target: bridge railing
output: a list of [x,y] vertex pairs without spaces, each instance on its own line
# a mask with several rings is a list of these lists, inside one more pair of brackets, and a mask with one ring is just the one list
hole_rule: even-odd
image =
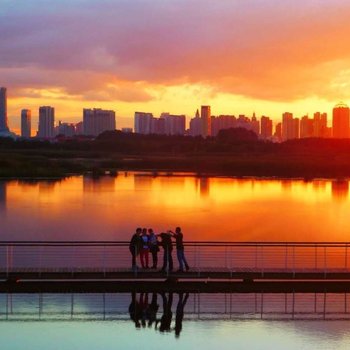
[[[273,270],[279,270],[295,272],[303,270],[321,271],[325,273],[336,270],[343,271],[350,270],[349,242],[343,242],[196,242],[186,242],[185,247],[185,254],[191,269],[198,272],[214,270],[234,271],[245,270],[262,272]],[[31,270],[40,272],[62,270],[69,272],[88,270],[95,270],[99,272],[131,268],[131,256],[129,250],[129,243],[125,241],[113,242],[23,242],[0,242],[0,270],[7,273],[25,270]],[[162,267],[163,250],[161,246],[158,255],[158,268]],[[178,269],[175,245],[172,254],[174,262],[174,269]],[[149,253],[149,265],[152,266],[152,257]],[[137,261],[140,267],[140,261],[138,256]]]

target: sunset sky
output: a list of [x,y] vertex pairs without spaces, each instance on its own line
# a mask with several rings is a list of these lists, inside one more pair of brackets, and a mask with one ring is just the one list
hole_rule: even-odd
[[56,119],[71,122],[82,120],[82,108],[97,107],[115,109],[117,117],[117,128],[133,125],[134,110],[153,112],[156,117],[162,112],[183,113],[192,117],[200,104],[211,104],[213,114],[266,114],[277,120],[287,110],[299,116],[319,110],[330,113],[334,104],[341,100],[350,101],[350,2],[346,0],[219,0],[0,0],[0,86],[8,87],[10,128],[18,129],[20,109],[32,108],[35,129],[38,106],[51,105],[56,108]]

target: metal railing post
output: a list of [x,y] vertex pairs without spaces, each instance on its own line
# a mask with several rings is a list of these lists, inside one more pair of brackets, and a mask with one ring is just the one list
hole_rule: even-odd
[[328,247],[324,246],[324,275],[326,278],[327,268],[327,255],[326,257],[327,252],[327,248]]

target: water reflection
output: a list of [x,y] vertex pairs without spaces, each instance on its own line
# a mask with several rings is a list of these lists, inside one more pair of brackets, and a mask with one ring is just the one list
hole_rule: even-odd
[[332,181],[332,195],[336,200],[340,201],[344,201],[347,199],[349,191],[349,182],[344,180],[334,180],[336,181]]
[[349,188],[348,180],[334,181],[318,180],[306,182],[298,180],[244,179],[178,175],[131,173],[120,173],[118,177],[104,176],[99,178],[85,177],[73,177],[57,182],[37,181],[24,183],[16,181],[3,182],[0,189],[0,201],[2,210],[6,209],[6,216],[2,221],[2,240],[128,240],[137,226],[152,227],[158,233],[175,226],[182,226],[188,240],[245,241],[303,241],[307,236],[310,241],[349,241],[350,223],[347,216],[350,211]]

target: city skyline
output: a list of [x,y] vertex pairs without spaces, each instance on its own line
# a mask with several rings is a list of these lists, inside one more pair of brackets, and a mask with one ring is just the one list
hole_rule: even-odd
[[[350,94],[349,73],[350,51],[345,43],[350,32],[350,5],[345,0],[325,1],[305,0],[302,7],[291,1],[280,2],[276,0],[234,2],[226,0],[215,2],[204,0],[180,0],[175,4],[169,1],[134,1],[86,0],[83,7],[80,0],[56,2],[41,0],[40,4],[18,1],[3,1],[0,16],[1,45],[0,68],[2,84],[9,88],[9,116],[14,124],[10,127],[18,129],[20,112],[24,108],[34,111],[43,105],[54,105],[58,116],[70,122],[76,122],[84,105],[94,106],[107,110],[114,110],[122,121],[121,126],[132,126],[134,110],[147,110],[159,115],[163,112],[192,116],[194,106],[211,105],[215,114],[266,114],[276,121],[288,109],[301,116],[316,110],[330,112],[330,107],[340,100],[347,101]],[[86,23],[98,23],[88,27]]]
[[[226,114],[212,115],[210,105],[202,105],[196,112],[194,116],[186,121],[186,114],[177,115],[163,112],[158,118],[154,117],[153,113],[136,111],[134,115],[134,123],[133,128],[122,126],[118,129],[128,133],[133,132],[145,134],[201,136],[205,138],[209,136],[217,136],[220,130],[232,128],[243,128],[253,131],[260,139],[278,142],[293,139],[313,137],[330,138],[350,138],[350,108],[342,102],[334,106],[332,113],[332,121],[328,123],[328,113],[315,112],[311,118],[308,114],[301,117],[296,117],[290,112],[284,112],[280,121],[275,122],[269,116],[263,115],[259,119],[254,112],[251,118],[243,114],[236,115],[232,114]],[[70,137],[76,135],[99,136],[103,131],[116,130],[116,111],[97,108],[83,109],[83,118],[75,123],[70,123],[59,118],[58,123],[55,119],[55,108],[51,106],[39,106],[39,117],[37,134],[31,127],[31,109],[21,109],[21,136],[25,137],[36,136],[40,138],[52,138],[58,135]],[[13,134],[7,126],[7,87],[0,87],[1,96],[0,103],[0,121],[4,126],[2,131],[4,136]]]

